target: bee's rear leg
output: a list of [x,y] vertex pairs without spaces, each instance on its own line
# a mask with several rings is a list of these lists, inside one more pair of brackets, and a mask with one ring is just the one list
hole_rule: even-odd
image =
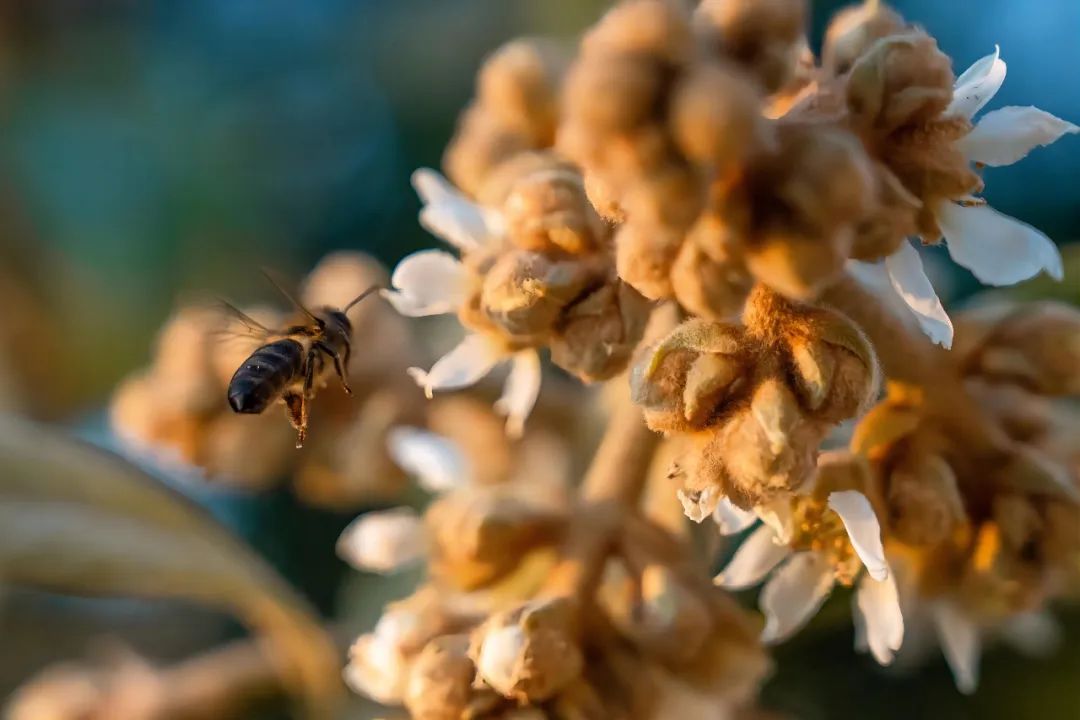
[[301,448],[306,438],[307,422],[307,400],[302,394],[294,392],[288,392],[283,397],[290,422],[297,431],[297,438],[296,447]]

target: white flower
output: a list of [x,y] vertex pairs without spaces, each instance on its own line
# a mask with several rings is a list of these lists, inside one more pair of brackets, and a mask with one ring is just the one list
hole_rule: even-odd
[[964,694],[973,694],[978,688],[981,654],[988,641],[1000,639],[1029,657],[1045,657],[1058,647],[1062,639],[1062,629],[1053,616],[1043,611],[1020,612],[994,622],[981,622],[958,598],[946,596],[921,603],[922,607],[912,609],[912,615],[919,613],[929,620],[935,632],[943,654],[952,673],[957,689]]
[[[810,620],[828,597],[836,583],[837,566],[828,551],[794,550],[804,544],[796,537],[791,502],[778,502],[754,510],[764,523],[746,538],[722,573],[716,579],[717,584],[730,589],[745,589],[768,579],[758,600],[766,619],[762,641],[772,643],[783,641],[795,633]],[[859,579],[854,609],[856,625],[864,625],[866,638],[875,658],[882,664],[890,663],[903,638],[903,623],[895,582],[885,558],[879,523],[869,502],[861,492],[850,490],[830,493],[827,506],[839,519],[853,550],[866,573]],[[720,501],[715,514],[722,532],[737,532],[751,525],[749,513],[735,507],[725,498]]]
[[[980,282],[990,285],[1012,285],[1044,271],[1059,281],[1063,276],[1063,266],[1059,250],[1045,234],[1027,224],[998,212],[979,199],[959,198],[941,202],[933,211],[952,259],[972,272]],[[971,163],[993,166],[1012,165],[1038,147],[1051,144],[1065,135],[1080,132],[1080,127],[1033,107],[1006,107],[985,114],[970,133],[958,141],[957,147]],[[933,342],[951,348],[953,332],[952,324],[923,269],[917,253],[906,241],[895,254],[885,259],[882,269],[887,272],[892,289],[913,312],[923,330]],[[945,114],[970,119],[991,100],[1003,83],[1006,75],[1006,65],[996,52],[977,61],[956,80],[953,99]]]
[[390,456],[399,467],[417,478],[421,487],[427,492],[439,494],[464,486],[470,482],[471,475],[468,461],[458,445],[449,439],[438,434],[415,427],[399,426],[391,429],[386,436]]
[[[502,396],[495,405],[496,410],[507,417],[507,433],[519,437],[538,396],[541,379],[541,368],[538,354],[532,348],[509,353],[486,336],[469,332],[457,346],[434,364],[430,370],[411,368],[407,371],[431,398],[436,390],[452,390],[471,386],[490,373],[494,367],[509,359],[512,365]],[[391,289],[383,291],[383,296],[403,315],[414,317],[456,313],[466,299],[468,284],[467,270],[455,256],[443,250],[426,250],[409,255],[398,264],[391,277]],[[440,174],[428,169],[419,169],[413,175],[413,185],[425,204],[420,214],[420,222],[424,227],[462,252],[474,251],[503,238],[503,222],[499,213],[475,204],[456,190]]]
[[350,689],[385,705],[396,705],[402,702],[408,678],[409,662],[402,646],[422,621],[416,612],[408,609],[395,609],[391,608],[382,615],[372,633],[361,635],[350,649],[349,661],[344,670],[343,677]]
[[427,555],[427,543],[421,518],[410,508],[401,507],[383,511],[368,512],[354,520],[343,532],[337,543],[337,554],[358,569],[385,574],[394,572],[421,561]]

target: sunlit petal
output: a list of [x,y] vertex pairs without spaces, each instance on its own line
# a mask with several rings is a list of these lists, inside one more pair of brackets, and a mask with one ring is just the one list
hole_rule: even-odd
[[392,428],[387,435],[387,442],[390,454],[398,466],[418,479],[420,486],[428,492],[441,493],[468,484],[470,475],[467,460],[459,446],[448,438],[419,428],[402,426]]
[[830,593],[834,583],[833,569],[825,558],[815,552],[802,552],[793,556],[774,573],[762,591],[759,601],[760,607],[766,618],[766,625],[762,634],[762,641],[768,643],[781,642],[799,630],[814,616]]
[[1038,658],[1049,656],[1059,648],[1064,638],[1064,630],[1058,621],[1049,611],[1036,611],[1018,613],[1008,618],[1000,628],[1001,637],[1019,651],[1030,657]]
[[733,535],[741,532],[748,528],[758,520],[756,512],[744,510],[734,505],[726,496],[720,500],[713,514],[714,521],[717,525],[721,535]]
[[408,677],[408,665],[400,648],[388,639],[373,633],[363,635],[356,640],[349,653],[349,660],[343,672],[343,678],[347,686],[355,692],[385,705],[395,705],[402,702]]
[[754,511],[764,524],[772,528],[777,537],[777,541],[781,543],[787,543],[791,540],[794,529],[794,518],[790,499],[785,498],[780,499],[755,507]]
[[955,683],[959,691],[965,694],[970,694],[977,690],[981,649],[980,630],[973,620],[956,605],[948,601],[942,601],[935,604],[932,610],[932,616],[937,629],[943,653],[954,677]]
[[889,665],[902,644],[904,633],[904,622],[900,607],[895,577],[891,573],[883,580],[879,581],[865,575],[859,583],[854,600],[858,615],[862,618],[865,643],[878,663],[882,665]]
[[1051,144],[1065,135],[1080,132],[1080,127],[1037,108],[1011,106],[989,112],[981,118],[975,128],[967,135],[959,140],[956,146],[970,161],[992,166],[1003,166],[1015,163],[1038,147]]
[[1000,48],[995,46],[995,52],[978,60],[962,74],[955,83],[953,99],[945,112],[946,115],[960,116],[970,119],[993,98],[1005,80],[1007,69],[1006,64],[1000,58]]
[[1060,252],[1048,237],[1030,225],[1000,213],[985,205],[968,207],[945,201],[937,208],[936,217],[946,240],[947,250],[957,263],[971,270],[982,283],[992,285],[1010,285],[1027,279],[1043,271],[1060,281],[1064,272]]
[[413,173],[412,184],[424,203],[420,216],[421,225],[429,231],[464,252],[474,251],[500,235],[501,219],[499,215],[483,208],[470,200],[451,185],[447,179],[433,169],[421,168]]
[[426,250],[411,254],[398,263],[391,278],[392,288],[381,293],[401,314],[412,317],[435,315],[455,312],[462,304],[466,295],[467,272],[462,264],[452,254],[439,250]]
[[734,590],[747,588],[759,584],[790,552],[789,547],[778,543],[774,531],[767,526],[762,526],[747,537],[725,568],[714,580],[717,585]]
[[841,518],[853,547],[865,566],[870,576],[876,580],[884,580],[890,573],[885,559],[881,536],[880,524],[868,499],[860,492],[852,490],[832,492],[828,498],[828,504]]
[[427,397],[432,398],[435,390],[451,390],[471,386],[488,374],[495,365],[504,358],[500,349],[484,336],[474,333],[468,335],[452,350],[436,362],[429,372],[418,368],[409,368],[408,373],[424,390]]
[[950,349],[953,338],[953,327],[951,321],[925,272],[917,250],[909,242],[904,241],[896,252],[885,259],[885,266],[888,272],[891,286],[915,315],[923,332],[935,343]]
[[420,560],[426,555],[427,543],[421,518],[410,508],[396,508],[389,510],[365,513],[352,522],[343,532],[337,543],[338,555],[358,569],[371,572],[388,573],[399,570]]
[[541,385],[542,373],[539,354],[535,350],[529,349],[514,353],[511,370],[506,380],[501,397],[495,402],[495,411],[507,418],[506,431],[512,437],[520,437],[524,431],[524,424],[536,402]]

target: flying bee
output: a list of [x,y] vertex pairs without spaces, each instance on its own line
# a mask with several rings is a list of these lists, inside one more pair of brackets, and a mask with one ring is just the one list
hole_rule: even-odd
[[246,329],[249,335],[267,341],[252,353],[234,373],[228,386],[228,402],[234,412],[248,414],[259,414],[279,400],[284,403],[290,422],[297,431],[296,448],[302,447],[306,437],[310,405],[317,385],[321,386],[331,370],[337,375],[346,393],[352,395],[346,373],[350,357],[352,325],[347,316],[350,309],[380,288],[376,286],[367,289],[341,309],[325,306],[312,311],[305,307],[267,274],[268,279],[287,297],[300,313],[302,321],[277,330],[266,327],[238,309],[225,302],[225,307]]

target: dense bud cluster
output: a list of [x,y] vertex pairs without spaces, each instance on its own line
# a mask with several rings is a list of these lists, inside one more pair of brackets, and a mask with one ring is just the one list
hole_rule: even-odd
[[742,326],[697,319],[687,321],[643,354],[632,375],[633,398],[643,407],[648,425],[658,431],[688,434],[692,447],[678,465],[684,484],[681,496],[689,516],[699,521],[712,513],[721,497],[727,497],[738,506],[749,509],[799,489],[811,475],[820,443],[834,425],[858,412],[876,393],[877,367],[872,348],[859,330],[847,319],[831,310],[797,305],[760,286],[749,298]]
[[[425,513],[424,530],[432,555],[427,582],[408,599],[389,605],[372,633],[361,636],[352,649],[346,679],[357,690],[387,705],[403,705],[414,719],[471,718],[502,720],[519,717],[660,720],[678,702],[702,701],[726,713],[748,701],[768,667],[746,618],[721,591],[701,576],[683,541],[633,515],[616,525],[600,521],[590,509],[529,501],[526,484],[515,482],[490,486],[462,486],[440,499]],[[620,549],[605,560],[593,594],[581,594],[579,567],[572,557],[572,537],[580,541],[584,534],[597,534],[594,540]],[[356,522],[371,525],[370,515]]]
[[448,176],[468,195],[479,196],[488,179],[502,164],[524,152],[545,149],[553,143],[558,116],[558,85],[564,63],[558,48],[549,43],[522,39],[510,42],[491,55],[480,70],[475,98],[462,114],[455,137],[446,150],[444,161]]

